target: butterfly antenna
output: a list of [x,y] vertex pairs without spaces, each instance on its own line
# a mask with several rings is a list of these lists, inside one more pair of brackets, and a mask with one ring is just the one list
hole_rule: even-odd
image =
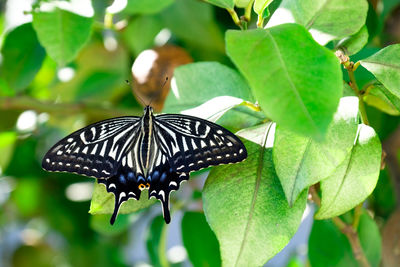
[[[165,80],[162,85],[161,88],[162,90],[168,80],[168,76],[166,76]],[[154,96],[151,98],[151,102],[150,100],[149,106],[150,106],[154,98]]]
[[[140,102],[145,106],[147,106],[141,97],[137,94],[134,95],[140,100]],[[130,86],[132,86],[129,80],[125,80],[126,83]]]

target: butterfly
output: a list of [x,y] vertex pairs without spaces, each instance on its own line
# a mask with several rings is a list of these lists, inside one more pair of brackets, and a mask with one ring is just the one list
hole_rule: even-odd
[[195,171],[212,166],[243,161],[247,156],[246,148],[239,138],[221,126],[206,120],[192,116],[176,114],[168,114],[154,115],[151,106],[146,106],[142,117],[131,116],[119,117],[105,120],[92,124],[74,132],[56,143],[45,155],[42,162],[42,166],[44,170],[56,172],[68,172],[96,178],[98,182],[105,185],[108,192],[115,194],[115,204],[110,223],[114,224],[121,204],[131,198],[139,200],[142,191],[146,189],[149,193],[149,198],[154,197],[160,201],[162,205],[163,216],[166,223],[171,222],[169,200],[171,191],[179,189],[181,182],[189,179],[189,173]]

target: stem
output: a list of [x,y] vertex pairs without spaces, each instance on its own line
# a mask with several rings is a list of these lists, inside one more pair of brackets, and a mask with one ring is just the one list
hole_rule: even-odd
[[258,15],[257,24],[257,28],[263,28],[264,20],[263,16],[262,15]]
[[355,232],[356,231],[357,231],[360,219],[360,217],[362,213],[362,207],[363,203],[361,203],[355,207],[354,212],[354,216],[352,225]]
[[164,224],[161,231],[160,242],[158,249],[159,258],[160,264],[162,267],[169,267],[170,265],[166,256],[166,249],[167,235],[168,229],[167,224]]
[[0,97],[0,110],[34,110],[39,113],[44,112],[53,114],[58,115],[72,115],[80,113],[85,113],[97,117],[111,117],[142,114],[142,110],[139,108],[124,109],[103,107],[95,104],[77,103],[59,103],[39,101],[39,100],[26,96],[18,96],[14,97]]
[[354,63],[350,61],[350,58],[346,55],[345,55],[343,51],[339,50],[338,49],[335,53],[336,57],[337,56],[341,63],[347,71],[349,76],[350,82],[349,84],[357,96],[359,100],[359,109],[362,120],[364,124],[369,125],[369,123],[363,99],[363,95],[362,91],[359,90],[355,77],[354,72],[360,64],[359,62]]
[[249,108],[254,111],[258,112],[262,111],[261,110],[260,106],[252,103],[248,101],[244,101],[239,105],[242,105]]
[[[355,258],[362,267],[371,267],[365,255],[361,246],[357,231],[357,228],[354,227],[356,220],[356,214],[357,216],[357,226],[358,228],[359,216],[361,215],[361,207],[360,205],[356,207],[355,213],[355,217],[352,225],[347,224],[342,220],[338,217],[333,217],[332,220],[333,222],[343,234],[345,234],[348,239],[352,249],[353,254]],[[311,195],[313,201],[319,206],[321,205],[321,201],[319,196],[316,190],[314,185],[309,188],[309,192]],[[360,209],[359,211],[356,210]]]
[[244,18],[246,22],[250,22],[251,18],[252,8],[254,0],[253,0],[251,1],[250,1],[245,9]]
[[239,28],[243,30],[242,24],[235,10],[233,9],[227,9],[227,10],[231,16],[234,22]]

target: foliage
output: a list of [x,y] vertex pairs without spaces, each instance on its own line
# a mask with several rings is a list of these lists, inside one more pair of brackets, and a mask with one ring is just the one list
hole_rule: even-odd
[[[86,266],[131,266],[145,260],[155,266],[183,266],[182,259],[177,261],[172,257],[169,235],[177,227],[181,233],[186,259],[194,266],[262,266],[284,248],[295,234],[311,204],[316,210],[308,245],[307,263],[294,256],[286,262],[290,266],[380,266],[382,255],[388,255],[384,261],[391,262],[391,245],[381,238],[380,230],[400,203],[399,169],[400,129],[400,37],[395,35],[388,25],[396,20],[395,9],[400,7],[398,1],[290,0],[140,0],[116,1],[109,7],[110,1],[36,1],[30,11],[20,10],[14,22],[8,0],[6,5],[0,4],[0,97],[0,207],[0,251],[0,266],[26,266],[25,254],[38,266],[57,265]],[[164,223],[155,199],[149,200],[146,191],[138,202],[132,199],[124,203],[114,227],[108,223],[115,201],[103,185],[73,174],[45,173],[39,165],[44,154],[59,138],[94,121],[124,115],[141,115],[143,109],[124,80],[130,80],[133,60],[145,50],[162,45],[180,46],[195,62],[181,66],[157,53],[157,60],[139,68],[143,72],[149,71],[144,84],[152,97],[169,91],[162,112],[190,114],[214,121],[237,133],[247,148],[248,158],[240,163],[215,167],[192,174],[190,180],[171,196],[172,221],[170,226]],[[164,92],[157,76],[172,73]],[[138,244],[147,250],[147,256],[137,258]],[[385,235],[390,237],[390,227],[385,227]],[[203,188],[201,176],[207,177]]]

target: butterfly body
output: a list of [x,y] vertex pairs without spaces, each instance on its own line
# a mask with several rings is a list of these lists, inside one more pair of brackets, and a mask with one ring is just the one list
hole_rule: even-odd
[[178,190],[181,182],[189,179],[189,173],[214,165],[239,162],[247,158],[247,152],[242,142],[233,134],[217,124],[195,117],[177,114],[164,114],[155,116],[151,107],[147,106],[142,117],[120,117],[94,123],[71,134],[54,145],[46,154],[41,165],[45,170],[52,171],[71,172],[96,178],[106,186],[107,191],[115,195],[115,207],[110,223],[114,223],[121,204],[131,198],[138,200],[142,190],[149,190],[149,198],[154,197],[161,201],[165,222],[170,223],[169,198],[171,191]]

